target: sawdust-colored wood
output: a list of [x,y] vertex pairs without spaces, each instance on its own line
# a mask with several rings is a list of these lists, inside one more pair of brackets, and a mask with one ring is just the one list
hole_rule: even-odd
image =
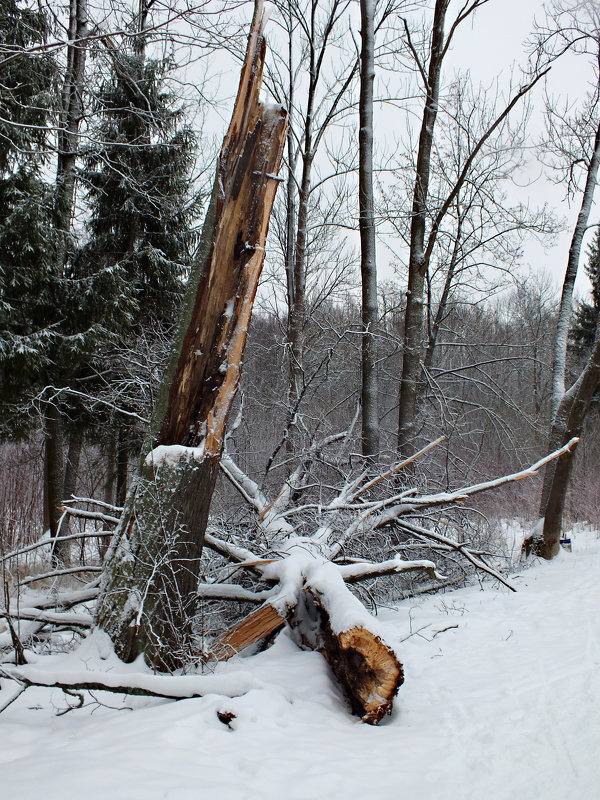
[[216,660],[225,660],[251,646],[259,643],[283,628],[285,624],[285,620],[271,604],[265,604],[224,633],[214,645],[210,655]]
[[394,698],[403,680],[402,666],[392,650],[376,635],[362,626],[345,631],[338,635],[330,656],[325,649],[324,654],[341,683],[365,722],[376,724],[387,714],[391,713]]

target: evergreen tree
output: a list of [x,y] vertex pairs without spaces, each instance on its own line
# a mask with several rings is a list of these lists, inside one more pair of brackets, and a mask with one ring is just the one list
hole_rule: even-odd
[[117,55],[112,76],[102,88],[98,101],[98,110],[102,118],[93,135],[95,144],[87,151],[82,175],[91,212],[89,227],[90,239],[79,256],[83,263],[118,267],[124,272],[128,286],[135,295],[137,310],[134,329],[150,321],[167,320],[173,316],[187,271],[193,238],[190,229],[198,205],[190,196],[190,174],[194,162],[195,136],[183,122],[183,110],[175,105],[175,99],[165,87],[165,74],[170,64],[162,61],[147,60],[139,53]]
[[[103,378],[93,389],[127,413],[111,412],[95,414],[95,424],[109,434],[103,434],[107,460],[107,499],[123,500],[127,455],[139,449],[143,428],[131,414],[149,417],[149,393],[129,385],[139,378],[139,371],[123,361],[127,351],[164,350],[156,339],[172,328],[194,246],[193,221],[198,212],[198,203],[192,192],[191,174],[196,150],[196,137],[185,123],[183,111],[165,85],[170,63],[145,58],[142,47],[133,52],[113,54],[113,70],[98,94],[97,107],[99,121],[92,135],[93,144],[85,153],[81,177],[90,211],[89,238],[76,258],[79,271],[95,273],[100,267],[118,271],[124,277],[125,287],[121,294],[127,316],[119,327],[114,329],[112,341],[99,350],[94,368]],[[155,369],[151,377],[156,382],[161,371]],[[88,375],[87,390],[92,388]],[[147,353],[138,359],[144,363]]]
[[[0,403],[14,403],[34,381],[40,366],[50,361],[49,348],[54,335],[49,311],[54,302],[51,273],[54,251],[52,232],[52,193],[41,177],[48,155],[48,128],[56,87],[56,63],[49,54],[26,54],[24,50],[43,43],[48,31],[45,15],[11,0],[0,0],[0,60],[2,64],[0,87]],[[6,413],[1,416],[6,424]]]

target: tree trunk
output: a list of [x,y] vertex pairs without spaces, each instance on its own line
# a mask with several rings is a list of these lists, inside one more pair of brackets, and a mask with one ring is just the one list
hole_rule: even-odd
[[436,0],[431,40],[431,51],[426,91],[426,99],[419,140],[411,219],[407,299],[400,385],[398,431],[398,453],[407,458],[416,451],[416,416],[424,316],[424,289],[427,266],[425,258],[425,239],[428,213],[427,204],[434,131],[438,110],[441,72],[444,53],[444,26],[449,0]]
[[600,122],[596,132],[593,152],[588,167],[585,185],[580,209],[574,230],[570,246],[566,271],[562,291],[554,343],[552,378],[552,414],[553,418],[557,415],[565,390],[565,382],[567,347],[568,334],[573,314],[573,293],[580,260],[583,239],[588,226],[600,165]]
[[[57,275],[62,276],[66,261],[74,198],[75,176],[79,125],[82,115],[81,95],[83,86],[85,65],[85,46],[74,43],[86,35],[87,0],[70,0],[67,57],[66,69],[61,94],[61,105],[57,138],[58,150],[54,223],[57,236],[57,249],[55,269]],[[63,499],[63,478],[61,418],[57,408],[49,402],[45,416],[44,521],[50,530],[52,536],[56,536],[60,516],[58,509]]]
[[85,75],[86,45],[82,42],[87,33],[87,0],[70,0],[67,58],[66,69],[62,92],[58,136],[58,146],[56,208],[56,227],[58,235],[57,260],[57,268],[60,275],[66,263],[75,192],[75,172],[78,149],[79,126],[83,115],[83,106],[82,97]]
[[126,499],[128,488],[129,454],[127,439],[126,429],[122,424],[119,428],[118,437],[116,459],[116,496],[115,501],[117,506],[124,506]]
[[378,385],[377,333],[378,323],[376,251],[373,180],[373,88],[375,72],[374,59],[374,23],[375,5],[373,0],[361,0],[361,58],[359,115],[360,119],[359,140],[359,224],[361,244],[362,326],[362,378],[361,389],[362,411],[362,451],[364,456],[377,459],[379,454]]
[[204,226],[199,257],[190,277],[179,332],[154,410],[148,443],[143,453],[140,474],[129,494],[122,519],[109,551],[96,622],[112,637],[117,655],[129,662],[142,653],[155,668],[170,669],[182,665],[193,648],[191,617],[194,611],[203,540],[222,448],[225,426],[238,384],[246,335],[263,260],[269,217],[277,186],[276,176],[285,139],[285,111],[279,106],[265,106],[258,101],[266,46],[262,30],[262,1],[258,0],[232,119],[222,149],[211,203]]
[[[594,348],[577,381],[565,393],[565,380],[568,334],[573,312],[573,291],[581,254],[581,249],[591,210],[600,167],[600,124],[596,130],[592,155],[589,161],[582,201],[571,242],[563,286],[554,343],[552,382],[552,418],[550,436],[550,448],[555,442],[564,443],[572,436],[580,436],[591,399],[600,379],[600,327],[597,327]],[[547,465],[545,472],[540,505],[540,517],[543,521],[541,533],[532,535],[523,545],[526,552],[532,551],[546,559],[551,559],[558,553],[563,520],[564,505],[572,471],[574,450],[561,457],[558,462]]]
[[[68,499],[76,492],[76,488],[79,471],[80,458],[83,445],[83,429],[77,428],[71,435],[69,439],[69,446],[67,451],[65,467],[64,481],[62,489],[61,504],[63,500]],[[70,542],[57,542],[54,549],[54,553],[63,564],[69,565],[71,558]],[[63,521],[60,532],[61,537],[71,534],[71,519],[68,514]]]
[[[526,549],[531,550],[546,559],[551,559],[559,552],[564,506],[572,472],[576,447],[546,466],[540,510],[540,516],[544,521],[540,539],[533,538],[526,543]],[[600,325],[598,325],[593,350],[584,368],[575,384],[564,394],[554,419],[549,447],[557,449],[574,437],[580,436],[590,404],[600,382]]]
[[45,413],[44,440],[44,482],[45,494],[44,509],[50,535],[54,539],[58,534],[58,527],[61,514],[59,510],[63,500],[63,484],[64,474],[63,453],[62,422],[59,410],[52,404],[48,404]]
[[116,465],[117,457],[117,432],[112,429],[109,433],[105,451],[105,473],[103,497],[105,502],[114,506],[116,496],[115,492],[117,471]]

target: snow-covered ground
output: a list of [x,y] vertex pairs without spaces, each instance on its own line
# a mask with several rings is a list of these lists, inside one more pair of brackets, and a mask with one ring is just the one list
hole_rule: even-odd
[[[93,705],[56,717],[56,711],[66,707],[62,692],[30,688],[0,716],[0,800],[81,800],[228,799],[401,798],[405,800],[529,800],[589,800],[600,796],[600,543],[596,535],[579,530],[574,537],[573,552],[524,570],[514,578],[517,594],[487,584],[402,603],[397,610],[380,613],[390,642],[397,646],[407,675],[392,716],[375,729],[350,716],[321,656],[298,650],[283,633],[269,652],[221,665],[222,673],[244,672],[246,685],[254,681],[258,687],[235,699],[214,695],[176,702],[101,696],[109,706],[135,706],[135,710],[113,710]],[[99,638],[86,642],[76,655],[44,658],[38,665],[61,671],[99,668],[103,642]],[[218,719],[216,711],[235,713],[229,727]],[[0,704],[15,685],[3,680]]]

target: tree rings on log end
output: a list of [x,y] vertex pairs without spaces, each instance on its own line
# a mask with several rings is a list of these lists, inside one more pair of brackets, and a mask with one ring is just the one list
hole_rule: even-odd
[[[393,651],[377,636],[365,628],[358,627],[344,631],[337,636],[338,647],[329,655],[324,653],[345,690],[349,698],[354,712],[362,717],[363,722],[376,725],[387,714],[391,713],[393,700],[404,680],[402,666]],[[331,663],[335,650],[336,664]]]

